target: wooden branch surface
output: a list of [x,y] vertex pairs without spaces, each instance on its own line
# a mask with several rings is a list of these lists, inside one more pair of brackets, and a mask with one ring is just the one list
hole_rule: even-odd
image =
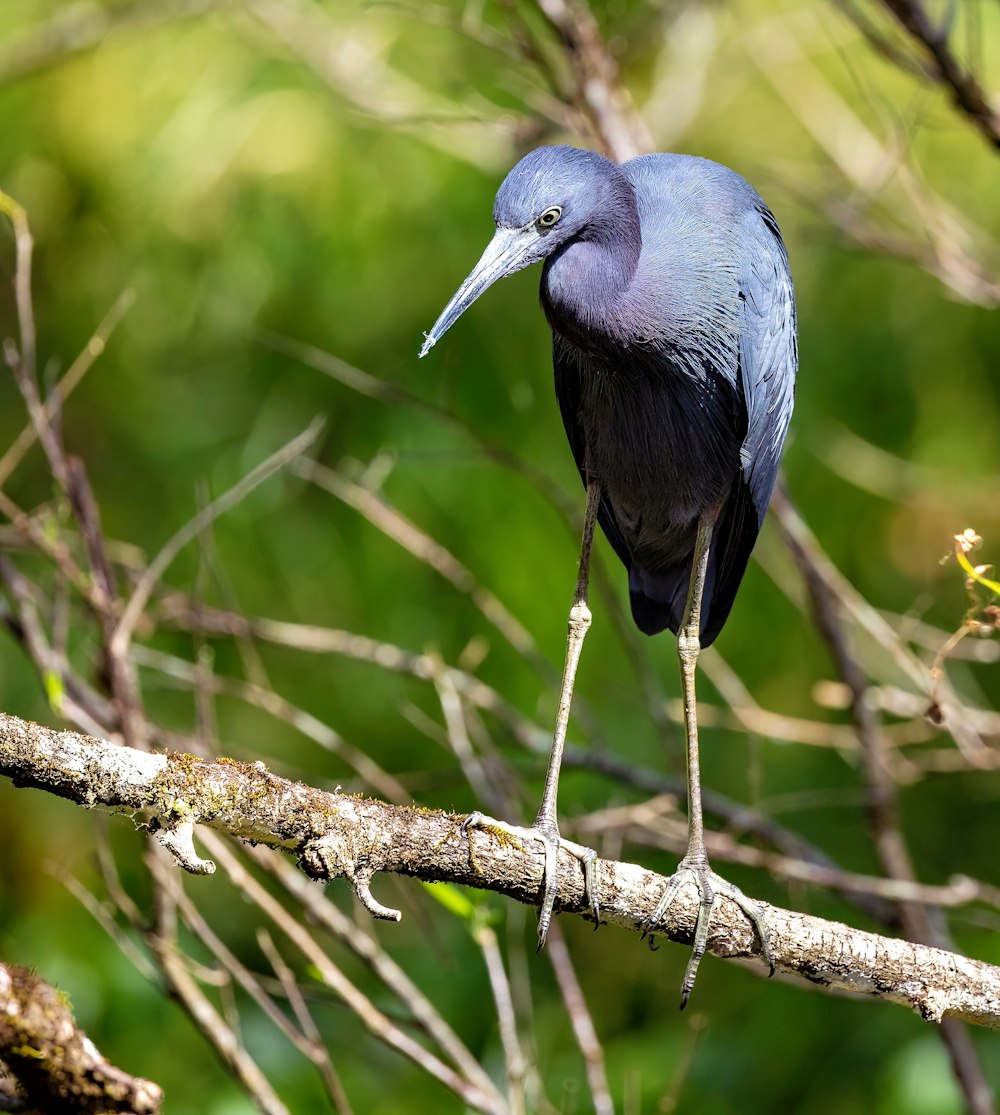
[[[198,822],[241,839],[289,850],[309,875],[324,882],[346,876],[373,916],[398,920],[400,913],[381,905],[371,894],[370,881],[378,871],[493,890],[528,905],[537,904],[544,857],[540,847],[519,845],[485,831],[472,831],[471,841],[461,827],[462,817],[422,808],[393,806],[376,800],[328,792],[275,776],[262,763],[248,764],[226,759],[208,763],[188,754],[151,754],[70,731],[56,731],[0,713],[0,772],[18,786],[40,788],[85,806],[140,814],[183,869],[209,875],[215,865],[197,855],[193,828]],[[761,903],[778,971],[811,984],[889,1000],[907,1006],[931,1022],[949,1017],[1000,1030],[1000,968],[954,953],[856,930],[842,924]],[[601,860],[598,870],[601,921],[641,932],[664,890],[665,878],[634,864]],[[722,958],[744,957],[764,967],[752,928],[731,902],[721,901],[714,915],[709,950]],[[696,892],[684,889],[657,932],[674,941],[690,944],[697,912]],[[560,859],[558,910],[587,915],[582,875],[575,860],[563,855]]]
[[5,1066],[20,1086],[20,1093],[8,1092],[0,1071],[0,1101],[7,1101],[5,1109],[104,1115],[156,1115],[161,1111],[162,1090],[150,1081],[131,1076],[107,1062],[76,1024],[65,999],[56,989],[25,968],[0,963],[0,1067]]

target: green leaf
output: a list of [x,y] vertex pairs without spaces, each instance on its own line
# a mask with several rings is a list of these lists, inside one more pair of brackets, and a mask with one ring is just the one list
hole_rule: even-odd
[[471,922],[478,920],[478,910],[476,905],[470,901],[462,889],[452,884],[446,883],[426,883],[422,884],[427,892],[447,910],[462,919]]
[[52,670],[44,670],[43,675],[43,683],[50,706],[57,715],[62,715],[62,705],[65,693],[63,682],[60,674]]

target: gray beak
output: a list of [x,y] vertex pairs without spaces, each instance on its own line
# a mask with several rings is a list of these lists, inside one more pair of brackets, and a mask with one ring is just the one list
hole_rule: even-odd
[[469,306],[493,283],[530,265],[541,257],[538,248],[541,237],[532,225],[517,229],[499,228],[474,269],[449,302],[430,331],[425,334],[425,340],[419,355],[423,357]]

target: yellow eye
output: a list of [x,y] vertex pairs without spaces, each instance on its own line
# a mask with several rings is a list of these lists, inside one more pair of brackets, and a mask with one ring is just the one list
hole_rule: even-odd
[[555,225],[561,217],[562,209],[558,206],[552,206],[543,212],[536,221],[536,226],[541,229],[549,228]]

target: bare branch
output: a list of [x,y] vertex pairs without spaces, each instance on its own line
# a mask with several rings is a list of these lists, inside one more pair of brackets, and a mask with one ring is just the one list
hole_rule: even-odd
[[[317,978],[343,1000],[366,1029],[388,1047],[403,1055],[455,1093],[467,1106],[490,1115],[508,1115],[503,1098],[481,1068],[476,1065],[476,1078],[455,1070],[400,1028],[339,969],[295,914],[291,913],[250,874],[221,839],[208,832],[214,854],[231,880],[264,915],[270,918],[315,970]],[[358,803],[360,799],[331,795],[321,796]],[[478,1083],[479,1078],[485,1082],[485,1088]],[[265,849],[257,848],[258,857]]]
[[585,0],[537,0],[538,6],[560,37],[575,78],[575,98],[591,122],[594,133],[616,161],[622,162],[643,151],[652,150],[652,138],[632,105],[630,97],[620,81],[618,68],[603,39],[597,22]]
[[990,104],[974,73],[964,69],[951,49],[946,28],[935,27],[919,0],[882,0],[885,6],[899,23],[929,57],[938,80],[950,90],[956,107],[968,117],[995,150],[1000,151],[1000,116]]
[[213,673],[209,675],[188,661],[144,646],[132,646],[132,656],[138,664],[153,667],[166,676],[180,679],[213,695],[223,694],[232,696],[264,711],[295,729],[341,759],[355,771],[367,787],[394,801],[405,801],[410,796],[400,781],[386,771],[361,749],[352,745],[331,727],[312,714],[292,704],[273,689]]
[[309,1010],[294,974],[267,932],[261,928],[257,935],[259,944],[272,966],[299,1024],[304,1052],[316,1065],[337,1115],[352,1115],[351,1105],[323,1041],[318,1027]]
[[[902,829],[897,787],[887,760],[884,735],[875,714],[866,701],[867,680],[851,646],[841,618],[841,599],[830,579],[824,576],[821,565],[808,559],[799,539],[788,533],[789,548],[804,574],[819,628],[828,645],[837,668],[851,695],[851,710],[859,740],[863,772],[867,786],[867,815],[873,843],[886,874],[893,880],[913,885],[917,880],[915,867]],[[943,1018],[940,1034],[951,1060],[952,1070],[973,1115],[992,1115],[994,1110],[991,1094],[974,1046],[965,1028],[955,1018]],[[903,929],[911,939],[943,948],[951,948],[950,936],[938,911],[917,901],[902,899],[899,906]]]
[[19,375],[34,381],[36,366],[36,333],[31,288],[33,241],[24,207],[8,195],[0,191],[0,212],[7,216],[14,228],[16,261],[14,282],[20,344],[20,352],[6,353],[8,360],[13,356]]
[[[457,1068],[461,1074],[485,1094],[497,1092],[491,1079],[434,1005],[399,965],[381,946],[374,936],[360,932],[357,925],[349,918],[318,888],[282,856],[267,848],[255,847],[248,854],[281,884],[310,920],[331,933],[363,962],[391,994],[395,996],[427,1036],[437,1044],[445,1058]],[[224,866],[235,861],[221,839],[212,835],[212,851]],[[235,884],[239,885],[240,879],[231,872]]]
[[483,955],[492,989],[500,1038],[504,1050],[511,1115],[523,1115],[526,1109],[525,1098],[525,1079],[527,1072],[527,1064],[517,1031],[517,1021],[509,981],[496,934],[492,927],[484,923],[474,927],[473,935]]
[[147,937],[170,991],[180,1002],[196,1026],[214,1048],[232,1074],[252,1099],[259,1111],[266,1115],[290,1115],[288,1109],[277,1096],[263,1072],[241,1043],[236,1033],[214,1006],[189,970],[185,960],[177,949],[174,941],[165,939],[159,934],[151,933]]
[[295,472],[356,510],[377,528],[419,560],[425,563],[462,593],[467,594],[486,619],[517,652],[534,666],[547,680],[554,677],[553,666],[540,654],[531,634],[491,591],[481,585],[472,572],[444,547],[392,506],[385,497],[351,480],[339,472],[310,461],[294,466]]
[[[542,850],[495,842],[487,833],[477,835],[474,862],[459,817],[432,810],[391,806],[381,802],[325,792],[272,775],[262,763],[203,762],[190,755],[148,754],[72,732],[58,732],[0,713],[0,771],[17,785],[41,788],[84,805],[151,816],[153,826],[171,829],[199,822],[243,839],[295,852],[308,875],[327,881],[343,876],[364,887],[379,870],[492,890],[530,905],[537,901],[544,860]],[[810,984],[887,999],[905,1005],[931,1022],[950,1017],[1000,1030],[1000,968],[935,948],[856,931],[844,925],[762,904],[778,970]],[[602,913],[605,921],[642,933],[667,881],[634,864],[601,861]],[[728,902],[717,913],[709,948],[718,956],[751,958],[762,967],[752,926]],[[564,857],[559,876],[559,907],[582,915],[589,910],[579,869]],[[659,931],[673,941],[691,942],[697,907],[691,890]]]

